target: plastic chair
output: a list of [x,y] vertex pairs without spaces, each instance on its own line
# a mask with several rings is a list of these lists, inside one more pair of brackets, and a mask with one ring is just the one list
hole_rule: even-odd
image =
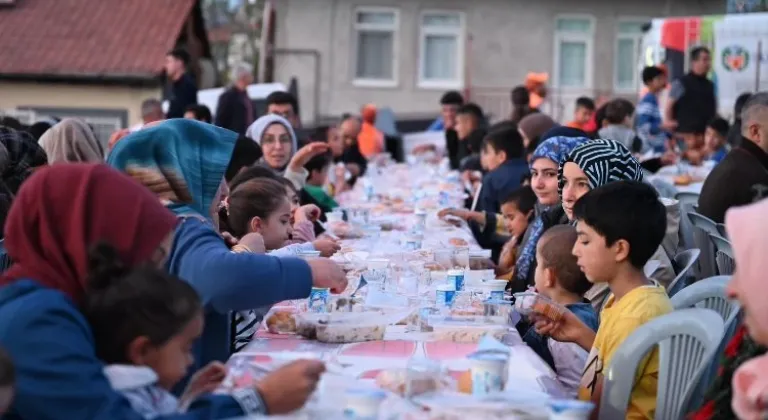
[[654,272],[658,269],[661,264],[659,261],[655,260],[649,260],[645,265],[643,269],[645,276],[650,278]]
[[724,324],[719,315],[710,310],[694,308],[676,311],[653,319],[637,328],[617,349],[605,373],[599,415],[599,420],[612,420],[625,418],[631,392],[635,384],[635,373],[640,363],[648,353],[658,346],[659,356],[659,375],[655,418],[662,420],[683,418],[684,408],[688,406],[700,377],[707,366],[705,362],[711,359],[717,350],[724,330]]
[[717,226],[717,230],[719,235],[727,239],[728,237],[725,225],[721,223],[719,223],[715,226]]
[[713,310],[719,314],[723,320],[729,320],[740,308],[737,302],[732,301],[728,299],[726,291],[727,284],[730,280],[730,276],[725,275],[721,276],[717,276],[701,280],[683,289],[672,297],[671,301],[675,310],[695,307]]
[[689,211],[697,211],[692,207],[697,206],[699,198],[699,194],[688,192],[679,192],[675,195],[675,199],[679,202],[681,215],[680,228],[681,244],[683,249],[689,249],[695,247],[695,244],[693,234],[693,226],[691,221],[688,216]]
[[713,276],[717,274],[717,270],[715,260],[715,249],[709,237],[710,234],[718,234],[716,223],[710,219],[695,212],[689,212],[688,215],[693,225],[694,241],[697,247],[702,253],[698,266],[698,278],[705,278]]
[[667,291],[669,296],[673,296],[680,290],[684,288],[688,285],[688,278],[691,274],[692,269],[697,262],[700,256],[700,249],[691,249],[682,252],[675,256],[674,260],[672,262],[676,273],[676,277],[669,285]]
[[714,234],[710,234],[710,238],[715,246],[716,252],[715,258],[719,276],[720,275],[732,275],[735,269],[735,261],[731,245],[729,241],[721,236]]

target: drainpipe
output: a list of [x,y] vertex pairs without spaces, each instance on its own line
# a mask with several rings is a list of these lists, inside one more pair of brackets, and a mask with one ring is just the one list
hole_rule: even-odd
[[274,56],[281,55],[292,55],[299,56],[304,55],[312,57],[314,62],[314,81],[313,114],[313,124],[317,124],[319,113],[319,107],[321,87],[320,85],[321,81],[321,55],[319,50],[312,49],[275,48],[271,52]]

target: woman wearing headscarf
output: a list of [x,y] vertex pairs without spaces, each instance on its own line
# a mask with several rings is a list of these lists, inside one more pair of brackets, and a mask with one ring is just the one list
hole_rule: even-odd
[[270,114],[260,117],[246,129],[246,136],[256,142],[261,148],[263,155],[259,161],[259,163],[272,169],[291,181],[297,190],[302,189],[306,183],[307,176],[309,175],[304,166],[312,157],[328,150],[328,144],[315,142],[298,149],[298,141],[294,130],[288,120],[276,114]]
[[104,149],[102,144],[96,137],[92,129],[84,122],[78,119],[66,118],[55,125],[43,134],[39,141],[40,146],[44,149],[48,157],[48,164],[67,162],[99,163],[104,161]]
[[12,194],[15,194],[24,180],[30,176],[36,169],[48,163],[46,153],[28,133],[1,126],[0,127],[0,169],[0,178],[4,183]]
[[[218,207],[226,191],[224,177],[236,140],[236,133],[208,124],[186,119],[172,119],[131,134],[117,143],[107,159],[109,165],[132,176],[155,193],[168,208],[181,218],[175,232],[174,240],[167,266],[170,273],[189,282],[198,292],[207,309],[203,336],[196,349],[195,370],[213,360],[226,360],[230,350],[230,311],[249,310],[286,300],[307,298],[313,285],[341,292],[346,286],[346,279],[341,269],[328,259],[318,259],[308,262],[295,258],[282,258],[251,253],[232,253],[218,231]],[[240,239],[240,245],[248,248],[249,240],[260,242],[260,237],[247,236]]]
[[[744,323],[750,339],[761,347],[762,353],[768,345],[768,306],[766,299],[764,276],[768,266],[764,257],[764,251],[768,245],[768,237],[764,234],[768,226],[768,200],[763,200],[754,204],[730,209],[727,213],[725,219],[726,228],[730,237],[737,267],[728,286],[728,293],[732,298],[736,298],[742,306]],[[736,369],[732,379],[733,397],[731,403],[733,411],[740,420],[765,419],[768,415],[768,380],[765,375],[768,370],[768,356],[763,354],[747,360]]]
[[544,134],[553,128],[557,127],[558,125],[552,118],[545,114],[541,113],[533,113],[535,114],[530,114],[520,120],[518,125],[520,133],[523,136],[524,146],[529,152],[535,150]]
[[[13,359],[16,372],[15,395],[6,419],[56,419],[141,420],[143,416],[132,409],[127,399],[113,389],[103,373],[104,365],[97,357],[92,330],[80,308],[86,294],[90,248],[105,241],[116,249],[122,261],[129,266],[140,264],[164,264],[177,218],[159,203],[154,195],[128,177],[103,165],[61,164],[40,170],[20,190],[8,218],[6,245],[14,263],[0,279],[0,344]],[[267,390],[246,389],[234,396],[210,395],[199,398],[185,414],[155,417],[159,419],[218,419],[266,411],[263,402],[270,393],[292,391],[267,385]]]
[[560,162],[565,159],[574,148],[589,140],[585,133],[579,130],[566,127],[557,127],[550,130],[542,136],[543,140],[533,152],[530,159],[531,181],[532,188],[537,197],[537,204],[535,208],[535,217],[529,226],[521,242],[515,265],[514,275],[510,287],[513,292],[523,291],[534,283],[536,245],[541,235],[545,229],[545,225],[551,226],[555,224],[563,223],[564,214],[560,205],[560,198],[558,190],[557,173]]
[[[617,181],[643,181],[643,172],[640,164],[626,147],[617,141],[604,139],[598,139],[591,141],[585,142],[573,149],[564,160],[560,162],[558,170],[558,186],[562,203],[562,208],[570,224],[573,219],[572,209],[577,200],[592,189]],[[675,275],[671,262],[661,243],[651,259],[659,262],[659,267],[649,276],[666,287],[674,279]],[[609,292],[606,284],[596,284],[585,296],[590,300],[598,312]]]

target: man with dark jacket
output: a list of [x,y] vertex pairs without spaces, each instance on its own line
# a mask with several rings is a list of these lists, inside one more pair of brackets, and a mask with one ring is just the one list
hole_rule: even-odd
[[190,61],[190,55],[184,50],[180,48],[176,48],[169,52],[166,56],[165,70],[169,85],[168,95],[169,107],[166,118],[183,118],[185,111],[189,105],[197,103],[197,86],[192,76],[186,71]]
[[676,80],[672,84],[666,109],[666,119],[669,125],[675,126],[675,133],[684,140],[686,148],[683,155],[694,163],[700,162],[703,157],[701,153],[704,143],[704,134],[708,122],[712,120],[717,114],[717,104],[714,84],[706,77],[711,68],[711,53],[706,47],[695,47],[690,54],[690,72]]
[[742,127],[742,137],[741,145],[732,149],[720,163],[714,168],[705,181],[699,199],[699,213],[718,223],[723,223],[725,214],[729,208],[748,204],[768,197],[768,92],[762,92],[754,95],[745,104],[741,115]]
[[254,109],[250,98],[247,92],[247,87],[253,82],[253,78],[252,74],[253,70],[252,66],[242,62],[233,69],[232,74],[233,85],[220,95],[215,115],[215,125],[226,128],[239,134],[244,135],[247,129],[255,119]]
[[459,163],[459,171],[478,171],[482,169],[480,165],[480,151],[483,140],[486,134],[485,123],[485,119],[482,109],[477,105],[473,103],[468,103],[459,108],[457,112],[455,129],[459,140],[456,155],[456,159]]

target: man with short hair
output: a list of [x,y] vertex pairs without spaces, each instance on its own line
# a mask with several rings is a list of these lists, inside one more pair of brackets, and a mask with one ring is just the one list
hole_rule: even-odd
[[297,137],[298,142],[300,147],[307,144],[309,134],[302,129],[301,123],[298,112],[298,103],[293,94],[283,91],[275,91],[266,97],[267,114],[276,114],[281,116],[288,120],[291,124]]
[[253,67],[246,63],[240,63],[233,68],[232,73],[232,86],[220,95],[215,115],[215,125],[226,128],[239,134],[244,135],[247,129],[255,119],[254,107],[247,92],[247,88],[253,81]]
[[701,46],[693,49],[690,54],[690,72],[674,81],[671,87],[665,115],[668,125],[675,127],[676,134],[684,140],[685,144],[684,156],[694,163],[701,162],[701,150],[704,144],[704,134],[707,123],[717,115],[717,104],[714,85],[707,76],[711,68],[711,52],[705,47]]
[[768,197],[768,92],[761,92],[752,96],[744,106],[741,117],[742,123],[742,137],[741,145],[732,149],[720,163],[714,168],[705,181],[699,199],[699,213],[718,223],[723,223],[725,214],[729,208],[748,204]]
[[131,132],[140,130],[144,125],[163,120],[165,116],[162,110],[162,103],[158,100],[154,98],[150,98],[143,101],[141,105],[141,112],[142,122],[130,128]]
[[167,114],[167,118],[183,118],[186,108],[190,105],[197,103],[197,86],[193,78],[187,71],[190,61],[190,55],[186,50],[179,48],[175,48],[166,55],[165,69],[167,78],[169,82],[169,90],[168,94],[169,106]]

